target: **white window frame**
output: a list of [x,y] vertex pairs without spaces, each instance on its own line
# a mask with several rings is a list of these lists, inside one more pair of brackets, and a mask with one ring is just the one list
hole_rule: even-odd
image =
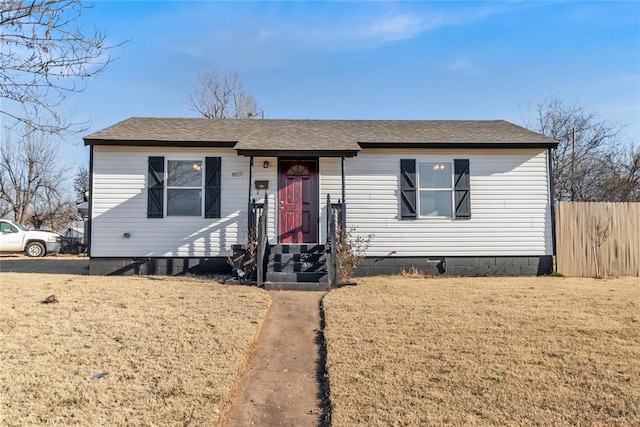
[[[205,196],[205,171],[206,163],[204,158],[200,156],[186,156],[188,157],[170,158],[165,158],[165,173],[164,200],[164,216],[167,217],[203,218],[204,214],[205,204],[204,200]],[[169,205],[168,194],[169,190],[200,190],[200,211],[199,215],[183,215],[169,214]],[[200,186],[190,186],[186,187],[182,186],[169,186],[169,162],[200,162],[201,167],[200,174]]]
[[[417,161],[416,173],[417,195],[417,201],[416,199],[418,219],[451,219],[455,218],[454,194],[455,194],[454,169],[454,164],[453,160],[441,161],[430,160],[428,161]],[[423,216],[421,206],[421,195],[423,191],[438,192],[448,192],[450,196],[451,212],[451,216],[432,216],[434,215]],[[450,188],[425,187],[421,187],[420,172],[422,164],[431,164],[435,165],[440,164],[447,164],[451,170]]]

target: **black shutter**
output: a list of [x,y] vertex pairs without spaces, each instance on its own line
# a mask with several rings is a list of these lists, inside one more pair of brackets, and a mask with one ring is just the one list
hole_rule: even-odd
[[148,205],[147,218],[163,218],[164,184],[164,157],[148,157]]
[[400,219],[413,219],[417,218],[416,199],[417,199],[416,170],[416,163],[415,159],[401,159],[400,162],[400,211]]
[[205,218],[220,218],[221,214],[221,157],[206,157],[205,166]]
[[455,183],[454,187],[455,201],[455,218],[471,218],[470,199],[470,190],[469,167],[469,159],[454,159],[454,177]]

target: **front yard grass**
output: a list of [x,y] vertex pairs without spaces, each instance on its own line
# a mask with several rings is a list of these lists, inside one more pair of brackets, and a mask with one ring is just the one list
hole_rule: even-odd
[[[259,330],[270,301],[267,293],[256,288],[224,286],[205,279],[157,277],[110,277],[0,273],[0,425],[7,425],[216,425],[231,402],[233,389],[244,369],[250,347]],[[45,304],[40,302],[53,293],[59,303]]]
[[360,285],[333,290],[323,300],[326,319],[327,364],[334,426],[384,425],[640,425],[640,278],[627,278],[599,280],[564,278],[460,278],[412,279],[397,277],[359,278]]

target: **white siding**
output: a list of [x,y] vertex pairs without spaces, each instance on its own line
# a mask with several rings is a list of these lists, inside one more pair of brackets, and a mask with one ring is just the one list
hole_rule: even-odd
[[[94,172],[92,193],[93,203],[91,254],[96,257],[153,256],[181,256],[190,257],[231,255],[231,245],[246,240],[246,213],[248,202],[248,158],[238,156],[233,149],[222,149],[119,147],[95,146],[93,161]],[[173,216],[155,219],[147,219],[147,173],[149,156],[164,156],[168,159],[181,159],[185,160],[202,159],[207,156],[222,157],[221,219]],[[232,172],[243,172],[241,177],[232,178]],[[123,233],[130,233],[131,238],[125,238]]]
[[[546,150],[523,149],[503,150],[408,150],[364,149],[356,158],[346,160],[347,223],[349,227],[356,227],[355,233],[364,236],[373,234],[367,256],[422,256],[543,255],[552,253]],[[425,218],[413,220],[399,220],[399,168],[401,158],[414,158],[418,162],[451,162],[455,158],[470,159],[471,208],[472,218],[467,220]]]
[[[503,150],[417,150],[363,149],[357,157],[345,159],[347,216],[348,226],[363,236],[374,234],[367,256],[454,256],[551,255],[551,237],[546,150],[523,149]],[[231,252],[231,245],[244,242],[246,238],[249,178],[249,158],[240,156],[232,149],[224,149],[94,146],[92,257],[165,256],[228,256]],[[222,183],[221,218],[183,217],[146,218],[148,156],[163,156],[168,159],[203,159],[207,156],[222,156]],[[455,158],[470,159],[471,205],[472,218],[468,220],[434,219],[399,220],[399,166],[401,158],[414,158],[417,162],[438,161],[450,162]],[[326,232],[326,198],[329,193],[333,202],[341,198],[341,158],[320,158],[319,163],[319,241],[324,244]],[[269,180],[269,243],[277,244],[277,159],[256,157],[254,161],[253,180]],[[255,190],[252,182],[251,197],[261,202],[264,198],[264,190]],[[242,177],[232,178],[232,172],[244,172]],[[264,160],[269,161],[269,168],[263,168]],[[123,233],[130,233],[131,238],[124,238]]]

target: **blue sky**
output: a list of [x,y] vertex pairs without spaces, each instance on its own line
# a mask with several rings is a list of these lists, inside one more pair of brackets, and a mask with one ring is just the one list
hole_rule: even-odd
[[[82,26],[95,26],[106,31],[112,44],[129,41],[113,51],[118,60],[87,84],[86,92],[72,96],[64,106],[64,111],[76,119],[92,121],[88,134],[132,116],[173,117],[197,117],[184,102],[199,73],[213,66],[224,72],[237,71],[269,118],[384,119],[505,119],[521,125],[530,105],[553,94],[569,103],[578,102],[607,120],[629,124],[623,142],[640,144],[640,2],[275,2],[97,1],[81,18]],[[88,149],[82,146],[82,135],[65,139],[63,149],[70,163],[88,162]]]

